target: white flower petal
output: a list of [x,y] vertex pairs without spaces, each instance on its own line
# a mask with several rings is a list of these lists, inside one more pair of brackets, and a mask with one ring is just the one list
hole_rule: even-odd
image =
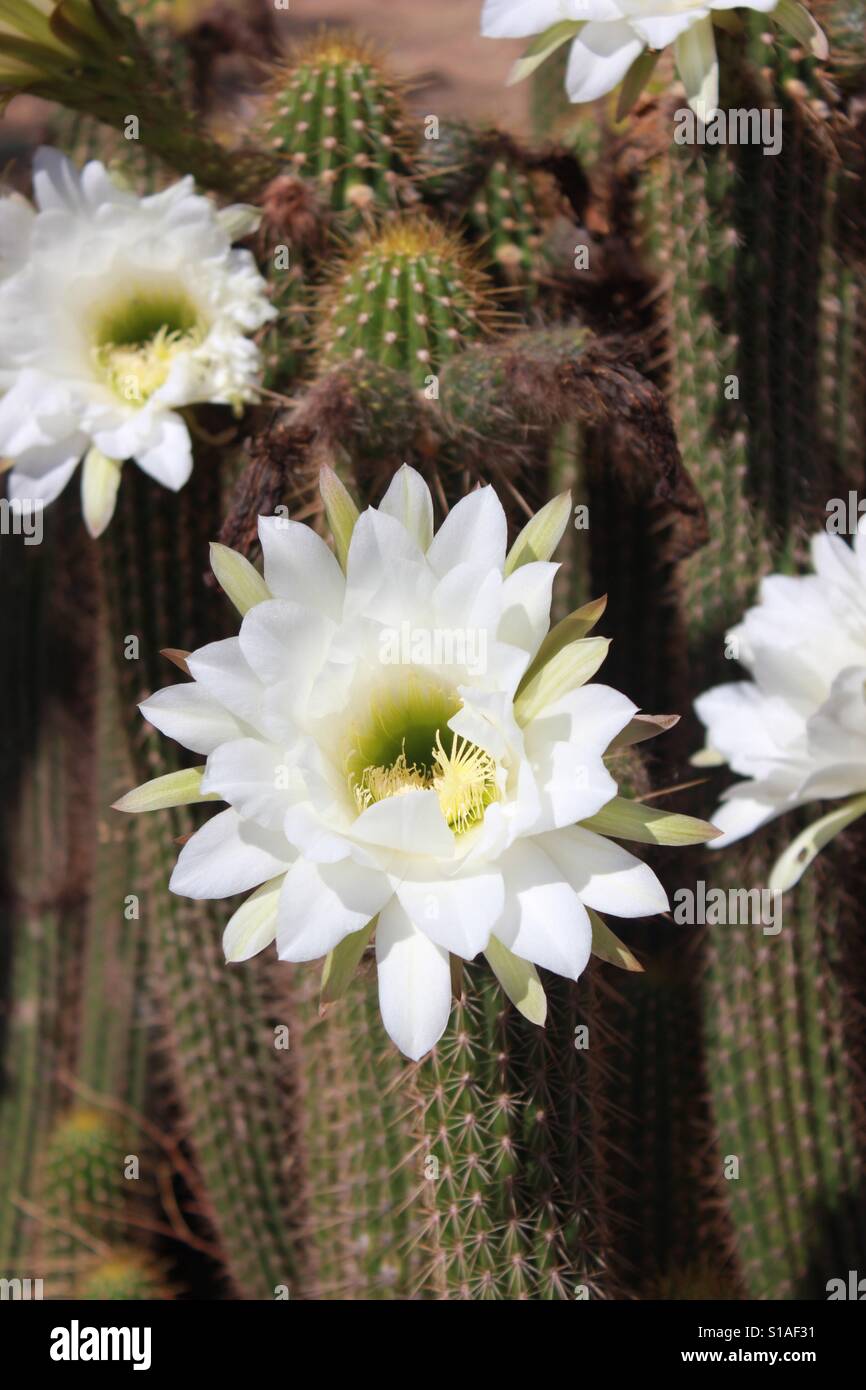
[[239,634],[240,648],[250,668],[263,683],[270,686],[289,683],[293,692],[308,690],[324,655],[331,628],[330,622],[314,610],[283,599],[273,599],[256,604],[244,617]]
[[414,540],[422,552],[426,552],[432,540],[434,520],[432,499],[429,489],[420,474],[404,463],[394,476],[377,510],[392,517],[402,525]]
[[313,864],[298,858],[286,876],[280,898],[277,934],[277,947],[280,960],[295,962],[322,958],[347,936],[365,926],[384,906],[392,896],[393,890],[386,874],[380,871],[359,866],[350,859],[330,864]]
[[422,868],[411,869],[402,877],[393,876],[396,895],[414,924],[440,946],[468,960],[473,958],[486,947],[491,929],[502,913],[504,906],[504,888],[502,876],[496,866],[481,866],[475,873],[469,872],[447,878],[432,876]]
[[[26,369],[15,375],[10,388],[0,400],[0,455],[11,457],[22,462],[44,449],[47,457],[58,457],[48,454],[49,450],[62,451],[70,455],[77,449],[78,457],[83,453],[87,437],[81,428],[81,407],[75,391],[65,383],[55,381],[43,371]],[[0,360],[2,360],[2,340],[0,340]],[[27,471],[37,471],[31,465]]]
[[667,894],[652,869],[635,856],[614,842],[577,826],[544,834],[535,841],[552,859],[584,904],[598,911],[625,918],[649,916],[667,911],[669,907]]
[[524,731],[526,755],[532,768],[541,801],[541,815],[534,829],[538,831],[557,828],[586,819],[597,811],[616,794],[616,785],[602,760],[610,741],[626,726],[638,709],[630,700],[608,687],[591,684],[572,691],[547,707],[528,724]]
[[749,794],[749,783],[744,783],[731,788],[728,798],[721,803],[712,814],[711,823],[724,833],[708,843],[712,850],[722,849],[751,833],[788,808],[784,806],[757,799]]
[[341,617],[345,587],[345,580],[336,557],[323,540],[307,525],[278,516],[259,516],[258,532],[263,554],[265,580],[273,596],[313,608],[337,621]]
[[593,101],[614,89],[626,74],[631,65],[646,46],[626,21],[613,22],[589,22],[575,40],[570,52],[566,74],[566,88],[571,101],[577,103]]
[[157,691],[139,705],[140,712],[155,728],[191,751],[209,755],[222,743],[242,737],[246,731],[242,723],[211,695],[195,682],[177,684]]
[[352,836],[364,844],[374,845],[413,855],[427,854],[447,858],[453,853],[454,837],[445,820],[435,791],[414,789],[373,804],[363,811],[352,826]]
[[708,743],[728,761],[733,769],[745,775],[764,777],[777,765],[786,747],[791,748],[802,736],[803,720],[782,698],[765,696],[752,682],[731,682],[706,691],[695,700],[695,711],[708,730]]
[[143,449],[136,452],[135,461],[142,470],[162,485],[174,491],[179,490],[187,482],[193,467],[192,447],[188,429],[182,417],[172,412],[163,412],[157,418],[151,442]]
[[216,815],[197,831],[182,848],[169,883],[170,890],[176,894],[198,899],[221,898],[248,891],[288,869],[292,853],[283,836],[266,830],[252,822],[242,820],[232,808]]
[[497,634],[500,641],[523,648],[532,658],[549,630],[552,587],[559,565],[551,562],[535,561],[522,565],[505,580],[502,590],[502,615]]
[[238,638],[228,638],[206,645],[187,656],[187,667],[195,680],[207,694],[243,723],[261,726],[264,687],[245,658]]
[[376,950],[380,1007],[386,1031],[401,1051],[413,1060],[418,1060],[435,1045],[447,1027],[452,1002],[450,967],[448,952],[434,943],[414,926],[398,901],[393,898],[380,915],[376,931]]
[[481,35],[494,38],[508,38],[523,37],[542,33],[552,26],[565,20],[577,21],[594,19],[613,20],[620,18],[627,7],[625,0],[485,0],[482,16]]
[[202,792],[217,794],[234,808],[243,818],[253,820],[274,831],[282,830],[286,812],[292,798],[287,786],[288,758],[286,751],[258,739],[247,738],[223,742],[209,755],[201,786]]
[[486,485],[463,497],[449,513],[433,540],[427,552],[427,560],[432,570],[440,579],[452,568],[464,562],[486,569],[503,569],[506,554],[507,536],[506,518],[501,504],[492,487]]
[[34,200],[40,210],[54,209],[64,212],[79,212],[84,206],[79,175],[68,158],[55,148],[41,146],[33,157],[33,178]]
[[821,532],[812,538],[810,548],[813,567],[817,576],[831,585],[837,585],[844,589],[849,589],[855,593],[860,590],[862,583],[858,568],[856,553],[840,536],[832,535]]
[[227,924],[223,936],[223,948],[227,962],[236,963],[246,961],[275,941],[279,898],[284,879],[282,875],[263,884],[237,909]]
[[500,864],[505,880],[506,904],[502,918],[495,928],[495,936],[516,955],[573,980],[579,977],[589,960],[591,949],[591,924],[585,907],[552,860],[533,840],[518,840],[504,856]]
[[710,6],[700,7],[696,5],[682,12],[666,13],[650,16],[632,16],[629,20],[630,25],[649,47],[655,50],[660,50],[672,43],[686,30],[699,20],[704,19],[710,14]]
[[705,122],[710,121],[718,109],[719,91],[719,69],[712,20],[704,17],[680,35],[676,41],[675,53],[678,72],[685,86],[690,105],[700,119]]
[[46,505],[59,496],[77,467],[81,456],[80,446],[84,441],[76,441],[70,453],[69,443],[65,440],[61,445],[29,450],[9,473],[7,481],[7,493],[9,500],[17,505],[13,511],[37,502]]
[[283,829],[288,839],[305,859],[321,863],[332,863],[353,855],[357,858],[363,851],[356,847],[341,828],[341,822],[331,823],[326,813],[321,812],[309,802],[298,802],[287,809],[283,821]]
[[359,517],[352,534],[347,560],[347,586],[354,590],[370,592],[377,591],[389,574],[389,568],[393,561],[400,559],[420,566],[423,562],[423,555],[416,541],[399,521],[380,510],[368,508]]

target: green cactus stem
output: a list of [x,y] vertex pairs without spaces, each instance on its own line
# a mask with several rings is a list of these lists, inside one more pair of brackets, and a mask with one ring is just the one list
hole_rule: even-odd
[[386,367],[405,372],[416,386],[421,386],[449,360],[489,326],[493,315],[486,279],[458,238],[424,216],[406,216],[356,244],[348,258],[336,267],[320,301],[316,338],[320,363],[325,368],[344,360],[362,362],[368,358]]
[[287,169],[313,182],[332,209],[359,217],[398,206],[411,171],[411,148],[400,85],[389,75],[371,45],[349,33],[327,30],[292,49],[285,62],[271,76],[266,107],[261,118],[259,134],[262,146],[280,157]]

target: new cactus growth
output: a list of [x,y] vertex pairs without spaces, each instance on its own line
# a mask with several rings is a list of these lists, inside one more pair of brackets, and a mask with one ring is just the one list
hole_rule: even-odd
[[345,261],[336,266],[320,300],[316,337],[319,359],[324,368],[345,360],[361,363],[369,360],[407,374],[418,388],[491,324],[494,314],[485,276],[457,236],[423,215],[411,214],[385,225],[382,230],[359,241]]
[[133,1247],[120,1246],[111,1250],[91,1264],[77,1282],[74,1289],[74,1298],[92,1301],[150,1301],[173,1298],[173,1291],[159,1264],[144,1252]]
[[504,154],[495,160],[486,177],[473,194],[466,213],[467,224],[491,263],[491,268],[507,287],[522,290],[523,304],[530,305],[535,297],[538,274],[538,249],[542,238],[543,224],[530,176]]
[[357,216],[397,208],[411,169],[411,140],[399,85],[387,72],[371,45],[349,33],[325,32],[296,47],[272,75],[261,127],[262,144],[285,159],[287,169],[312,181],[327,204],[335,210]]
[[542,203],[532,175],[517,156],[515,143],[508,136],[494,128],[476,129],[466,122],[450,121],[440,123],[421,143],[418,155],[417,185],[425,203],[450,220],[461,223],[470,241],[477,243],[491,276],[513,292],[505,300],[505,308],[527,307],[535,298],[539,267],[539,250],[545,225]]
[[136,1186],[127,1182],[124,1169],[131,1142],[130,1135],[112,1114],[76,1104],[58,1120],[47,1144],[41,1176],[40,1191],[46,1253],[54,1267],[75,1269],[102,1242],[116,1238],[123,1229],[131,1190]]

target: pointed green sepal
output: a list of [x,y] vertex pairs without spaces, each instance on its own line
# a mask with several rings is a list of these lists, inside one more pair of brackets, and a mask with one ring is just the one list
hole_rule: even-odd
[[81,486],[82,512],[86,527],[91,537],[95,539],[102,535],[112,518],[115,510],[117,494],[121,478],[122,461],[108,457],[94,445],[86,453],[82,467]]
[[798,835],[777,860],[770,873],[768,885],[771,891],[786,892],[796,884],[826,844],[849,825],[866,813],[866,794],[854,798],[815,822]]
[[605,659],[610,643],[607,638],[587,638],[572,642],[555,655],[520,688],[514,702],[514,715],[519,724],[526,725],[544,709],[565,694],[585,684],[597,671]]
[[254,606],[272,597],[264,579],[246,557],[217,541],[210,544],[210,561],[213,572],[219,584],[242,617]]
[[646,49],[634,60],[621,85],[616,110],[616,121],[623,120],[637,101],[653,74],[660,55],[659,51]]
[[528,77],[554,52],[563,44],[575,38],[587,22],[564,20],[556,23],[534,38],[522,57],[513,64],[507,79],[507,86],[515,85]]
[[504,572],[506,576],[526,563],[549,560],[561,540],[571,514],[571,492],[564,492],[543,506],[527,523],[517,537],[506,558]]
[[275,938],[279,898],[285,876],[282,874],[258,887],[233,914],[226,926],[223,937],[223,945],[226,961],[233,964],[247,960],[268,946]]
[[342,997],[350,983],[360,963],[364,951],[372,936],[376,922],[375,917],[366,926],[344,938],[336,947],[329,952],[324,962],[321,981],[320,1006],[325,1006]]
[[518,690],[522,690],[533,677],[558,653],[573,642],[582,639],[588,635],[604,613],[607,603],[607,595],[589,602],[568,615],[553,627],[543,640],[532,662],[523,676]]
[[587,908],[592,928],[592,954],[609,964],[633,973],[643,972],[643,967],[631,951],[611,930],[600,915],[591,908]]
[[829,57],[829,44],[826,35],[806,8],[796,0],[779,0],[777,7],[771,13],[774,21],[815,57],[823,61]]
[[333,469],[325,464],[319,473],[319,487],[329,527],[334,539],[335,554],[343,570],[345,571],[352,534],[359,515],[359,510],[347,489]]
[[161,810],[173,807],[222,800],[217,793],[202,793],[200,789],[202,777],[205,770],[203,765],[173,772],[149,781],[130,791],[113,804],[113,809],[129,813]]
[[495,937],[491,935],[484,953],[502,989],[520,1013],[532,1023],[543,1026],[546,1020],[547,1004],[545,993],[534,965],[516,956]]
[[722,832],[707,822],[690,816],[653,807],[640,802],[615,796],[611,801],[592,817],[582,822],[582,826],[603,835],[648,844],[679,846],[697,845],[718,837]]
[[673,728],[679,721],[680,715],[652,715],[640,713],[636,715],[612,741],[608,748],[605,756],[611,753],[622,750],[657,736]]

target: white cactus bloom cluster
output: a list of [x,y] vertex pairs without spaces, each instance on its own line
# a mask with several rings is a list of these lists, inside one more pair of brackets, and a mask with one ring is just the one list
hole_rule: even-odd
[[820,533],[810,543],[814,573],[800,576],[770,575],[761,582],[759,601],[727,636],[727,643],[753,679],[721,685],[701,694],[694,706],[707,731],[707,746],[693,761],[703,766],[724,763],[746,780],[734,783],[724,794],[713,820],[723,832],[713,848],[729,845],[786,812],[818,800],[831,799],[842,803],[798,836],[780,858],[770,876],[770,887],[781,892],[793,886],[824,845],[866,811],[866,522],[862,522],[852,547],[839,535]]
[[275,315],[251,252],[232,247],[232,241],[254,229],[259,218],[254,209],[239,205],[218,210],[210,200],[196,194],[190,176],[157,194],[141,198],[116,184],[100,162],[88,163],[80,173],[57,150],[41,149],[34,158],[34,206],[16,194],[0,200],[0,455],[11,467],[7,495],[16,510],[48,505],[60,494],[81,460],[84,519],[92,535],[101,534],[113,515],[122,462],[130,458],[159,483],[175,491],[185,485],[192,467],[192,446],[183,408],[200,402],[240,406],[256,397],[261,355],[249,336]]
[[[358,513],[333,473],[323,475],[323,491],[338,554],[308,526],[273,516],[259,519],[264,577],[234,551],[215,549],[215,571],[243,614],[239,636],[207,645],[186,658],[192,681],[161,689],[140,707],[149,723],[207,760],[203,767],[159,778],[123,798],[119,808],[136,812],[208,797],[229,803],[183,846],[169,887],[192,898],[218,898],[253,891],[225,927],[227,959],[240,962],[275,941],[280,959],[295,962],[327,957],[326,974],[358,962],[374,931],[381,1009],[386,1030],[406,1055],[419,1059],[446,1028],[452,997],[451,956],[469,961],[482,952],[518,1007],[540,1024],[546,1007],[536,965],[574,980],[583,972],[592,951],[634,962],[597,914],[639,917],[666,911],[667,897],[653,870],[607,835],[654,843],[695,843],[713,835],[708,825],[620,799],[606,756],[670,725],[669,719],[640,716],[631,700],[608,686],[588,683],[605,658],[608,641],[586,635],[604,604],[589,605],[550,630],[551,592],[557,565],[548,560],[571,514],[567,494],[544,507],[508,551],[504,510],[491,486],[460,499],[435,534],[432,496],[419,474],[404,466],[379,505]],[[432,640],[394,642],[395,633]]]
[[571,43],[565,81],[570,100],[576,103],[594,101],[626,82],[629,105],[651,74],[655,55],[672,44],[677,68],[693,110],[702,119],[709,122],[719,106],[719,68],[713,25],[725,23],[725,12],[743,8],[769,14],[819,58],[828,56],[826,38],[805,8],[794,0],[710,0],[588,0],[485,0],[482,15],[482,35],[498,39],[539,35],[512,74],[513,81],[527,75],[562,44]]

